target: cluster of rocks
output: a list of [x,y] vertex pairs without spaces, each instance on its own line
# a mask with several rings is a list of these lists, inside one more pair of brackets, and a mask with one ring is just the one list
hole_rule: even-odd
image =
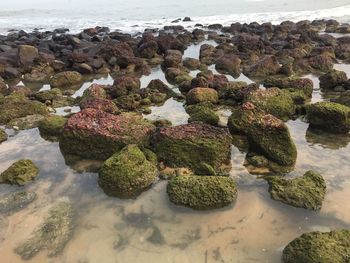
[[[49,32],[14,32],[0,38],[0,124],[19,129],[38,127],[42,138],[59,142],[60,148],[68,163],[71,156],[104,161],[99,173],[99,184],[106,194],[123,198],[132,198],[149,188],[160,177],[169,179],[167,192],[172,203],[202,210],[220,208],[231,204],[237,199],[237,184],[229,175],[231,167],[231,147],[238,135],[245,141],[248,164],[257,167],[267,167],[270,175],[266,177],[272,198],[293,206],[316,210],[320,209],[326,192],[325,180],[317,172],[309,171],[303,176],[289,180],[280,176],[293,168],[297,158],[297,149],[285,121],[304,115],[311,129],[321,129],[331,133],[348,133],[350,127],[349,114],[350,82],[345,73],[333,69],[333,64],[339,59],[350,63],[350,36],[336,37],[326,33],[347,31],[344,26],[333,20],[298,21],[298,24],[287,20],[278,25],[253,23],[247,24],[234,23],[229,26],[215,25],[188,30],[179,25],[167,26],[158,31],[147,30],[134,36],[102,27],[90,28],[74,35],[60,30]],[[15,251],[27,260],[45,247],[53,256],[62,250],[71,233],[71,207],[61,203],[50,214],[44,225],[34,232],[29,241],[22,244]],[[152,122],[144,119],[141,113],[148,114],[150,106],[161,105],[171,97],[184,103],[189,117],[188,124],[173,126],[166,120]],[[29,160],[22,160],[0,175],[0,182],[22,185],[36,177],[38,170]],[[303,248],[295,251],[293,241],[285,250],[284,262],[318,262],[317,257],[329,248],[308,251],[315,244],[313,240],[302,244]],[[337,95],[332,101],[309,104],[313,89],[313,81],[301,76],[308,73],[320,74],[320,86],[323,92],[331,92]],[[112,74],[115,83],[108,85],[92,84],[79,98],[71,98],[74,91],[92,74]],[[146,88],[141,88],[140,77],[149,73],[154,66],[160,67],[169,83],[178,89],[180,94],[159,79],[152,80]],[[206,37],[216,42],[216,46],[207,43],[200,46],[199,59],[183,57],[184,51],[189,45],[203,41]],[[56,107],[77,105],[82,110],[66,117],[50,114]],[[222,106],[229,107],[232,112],[226,127],[221,127],[217,109]],[[238,76],[242,73],[257,82],[250,84],[239,81],[230,81],[226,75]],[[324,238],[340,239],[339,246],[346,248],[349,237],[332,233]],[[51,90],[39,91],[29,88],[32,82],[50,84]],[[26,86],[12,86],[14,79],[22,80]],[[0,130],[0,143],[7,139],[6,131]],[[194,69],[200,72],[194,77],[190,74]],[[217,73],[207,69],[214,64]],[[314,261],[308,261],[306,257],[313,257]]]

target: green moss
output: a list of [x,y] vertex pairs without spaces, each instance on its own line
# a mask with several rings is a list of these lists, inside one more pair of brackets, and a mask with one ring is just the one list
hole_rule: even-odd
[[33,257],[42,250],[47,249],[48,251],[48,256],[51,257],[55,256],[62,252],[65,246],[70,239],[73,233],[73,211],[72,207],[70,203],[66,201],[59,201],[49,210],[48,215],[44,220],[40,227],[34,231],[29,239],[25,241],[15,248],[15,253],[21,256],[22,259],[27,260]]
[[40,135],[45,138],[57,137],[60,136],[63,130],[64,125],[66,124],[67,120],[65,117],[56,115],[51,115],[39,123],[39,127]]
[[47,109],[45,105],[37,101],[33,101],[28,99],[21,95],[17,94],[18,95],[11,95],[4,98],[0,100],[0,124],[7,124],[10,120],[36,114],[41,115],[48,115]]
[[213,110],[205,105],[204,105],[196,104],[198,105],[193,105],[186,107],[186,111],[190,116],[189,121],[188,119],[189,124],[191,122],[199,121],[212,125],[217,125],[219,121],[219,117],[214,110]]
[[53,88],[53,89],[38,92],[34,95],[35,97],[35,98],[41,102],[51,101],[62,97],[63,95],[61,90],[57,88]]
[[281,90],[277,88],[270,88],[265,90],[258,90],[252,93],[247,97],[246,101],[252,102],[254,105],[263,110],[267,113],[269,113],[279,118],[287,119],[295,113],[295,106],[292,98],[289,92],[285,90]]
[[292,77],[284,78],[270,77],[264,80],[264,86],[269,88],[272,87],[276,87],[282,89],[292,90],[300,92],[302,92],[306,98],[311,98],[313,90],[313,84],[312,80],[305,78],[300,78]]
[[0,129],[0,143],[6,141],[8,137],[7,133],[2,129]]
[[29,115],[24,117],[12,119],[6,126],[10,128],[13,128],[21,130],[30,129],[37,127],[38,127],[39,123],[46,117],[42,115],[34,114],[36,115]]
[[105,161],[99,173],[99,184],[108,195],[120,197],[134,197],[150,186],[157,176],[157,170],[155,164],[147,160],[145,154],[135,145],[128,145],[119,152]]
[[228,205],[235,201],[237,197],[237,186],[233,179],[228,177],[216,176],[178,176],[169,181],[167,188],[167,192],[169,196],[170,201],[178,205],[183,205],[199,210],[204,210],[220,208]]
[[30,160],[24,159],[25,160],[21,160],[14,163],[7,169],[2,173],[0,175],[0,183],[14,184],[19,185],[24,185],[30,182],[38,175],[39,171],[39,170],[35,164]]
[[333,231],[324,233],[318,231],[314,232],[306,233],[297,238],[290,243],[284,248],[283,253],[283,262],[286,263],[345,263],[349,262],[350,258],[350,230],[337,230]]
[[331,70],[322,76],[321,75],[319,79],[320,81],[320,88],[323,89],[333,89],[338,86],[340,86],[346,82],[348,78],[345,72],[333,69]]
[[307,106],[306,109],[307,113],[307,117],[309,121],[311,127],[322,129],[327,131],[331,133],[345,133],[349,132],[350,126],[350,108],[346,106],[337,103],[329,102],[319,102]]
[[187,104],[194,104],[206,102],[215,103],[219,102],[218,101],[218,94],[216,90],[209,88],[193,88],[195,89],[191,89],[187,94],[186,99]]
[[288,180],[282,177],[278,176],[268,177],[267,180],[269,184],[269,190],[272,199],[285,203],[292,206],[314,210],[320,210],[326,193],[326,183],[321,175],[313,171],[307,171],[303,176]]

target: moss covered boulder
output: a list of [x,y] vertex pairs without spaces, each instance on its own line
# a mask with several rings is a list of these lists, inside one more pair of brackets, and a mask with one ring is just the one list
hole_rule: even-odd
[[186,111],[190,116],[189,120],[188,121],[189,123],[198,121],[206,123],[212,125],[217,125],[219,121],[219,117],[217,113],[210,107],[206,105],[196,104],[198,105],[191,105],[187,107],[186,106]]
[[350,108],[344,105],[332,102],[318,102],[307,106],[306,109],[307,115],[310,125],[310,127],[315,128],[321,129],[331,133],[348,133],[350,128]]
[[335,87],[343,85],[347,80],[348,79],[346,74],[345,72],[333,69],[327,73],[321,76],[320,75],[319,81],[320,79],[320,88],[323,89],[334,89]]
[[218,94],[216,90],[209,88],[202,88],[198,87],[198,88],[191,89],[187,94],[186,99],[187,104],[194,104],[206,102],[215,103],[219,102],[218,101]]
[[18,245],[15,249],[15,253],[21,256],[22,260],[27,260],[32,258],[38,253],[46,249],[49,257],[57,256],[58,254],[62,252],[65,246],[72,236],[73,232],[73,215],[74,211],[69,201],[58,201],[52,206],[42,224],[35,230],[34,230],[29,239]]
[[295,164],[297,153],[296,147],[290,135],[289,130],[283,121],[270,114],[267,114],[248,101],[239,108],[234,110],[229,118],[228,123],[229,130],[233,134],[243,134],[247,136],[249,143],[250,150],[256,152],[260,152],[269,159],[281,165],[290,166]]
[[14,163],[8,168],[3,172],[0,175],[0,183],[12,184],[19,185],[24,185],[34,180],[37,176],[39,172],[39,170],[37,166],[30,160],[24,159],[25,160],[20,160]]
[[147,121],[142,119],[142,116],[134,114],[127,114],[115,115],[93,109],[85,109],[80,112],[70,117],[67,122],[60,137],[60,146],[63,153],[77,155],[86,158],[105,160],[128,144],[134,144],[143,145],[148,144],[150,138],[156,127]]
[[4,196],[0,197],[0,213],[12,214],[13,213],[24,208],[36,199],[37,195],[37,194],[33,192],[29,192],[19,191],[20,192],[16,192],[8,194]]
[[305,233],[288,244],[284,249],[282,258],[284,263],[344,263],[349,262],[350,254],[350,230],[336,230],[329,232],[321,232],[317,231],[308,233]]
[[7,140],[8,136],[6,132],[2,129],[0,129],[0,143],[1,143]]
[[268,88],[275,87],[282,89],[285,89],[293,91],[302,91],[307,97],[311,98],[313,90],[313,83],[311,79],[305,78],[290,77],[286,78],[268,77],[270,78],[265,79],[264,82],[264,86]]
[[141,85],[140,79],[138,77],[134,76],[121,76],[114,80],[113,86],[110,89],[110,93],[112,96],[114,98],[131,94],[136,92],[140,89]]
[[39,123],[44,119],[45,119],[45,116],[36,114],[32,115],[29,115],[24,117],[12,119],[9,123],[7,123],[6,127],[11,128],[18,130],[32,129],[33,128],[38,127]]
[[269,191],[272,199],[279,201],[292,206],[297,207],[314,210],[320,210],[326,193],[326,185],[325,181],[322,176],[318,173],[313,171],[307,171],[303,176],[292,179],[289,180],[279,176],[268,177],[267,180],[269,184]]
[[56,115],[51,115],[46,118],[39,123],[39,127],[40,135],[46,138],[47,137],[56,137],[60,136],[63,130],[64,125],[66,124],[67,120],[65,117]]
[[341,93],[339,97],[331,100],[333,102],[334,102],[350,107],[350,90],[348,90],[346,91]]
[[151,185],[157,176],[157,169],[155,164],[147,159],[145,154],[140,149],[137,145],[128,145],[119,152],[115,154],[105,161],[99,173],[99,184],[106,194],[119,197],[132,197],[136,196]]
[[250,101],[257,107],[263,110],[267,113],[271,114],[277,117],[277,118],[281,118],[286,119],[291,116],[295,113],[295,107],[294,102],[288,91],[283,90],[276,88],[270,88],[265,90],[258,90],[254,92],[247,96],[246,101]]
[[36,114],[41,115],[47,115],[48,113],[46,106],[42,103],[35,101],[30,100],[22,95],[18,94],[12,95],[6,97],[0,98],[0,124],[7,124],[10,120]]
[[156,133],[153,139],[154,147],[159,160],[171,167],[186,167],[191,169],[197,174],[208,174],[208,166],[212,167],[212,169],[219,173],[228,171],[230,167],[231,142],[232,138],[226,129],[216,127],[206,124],[198,122],[195,122],[190,124],[181,125],[173,127],[160,128]]
[[234,202],[237,197],[237,187],[235,182],[231,177],[217,176],[177,176],[170,180],[167,186],[167,191],[170,201],[176,204],[190,207],[197,210],[205,210],[221,208]]
[[75,71],[64,71],[66,72],[61,72],[54,75],[50,80],[50,84],[52,88],[70,86],[82,83],[83,79],[81,74]]

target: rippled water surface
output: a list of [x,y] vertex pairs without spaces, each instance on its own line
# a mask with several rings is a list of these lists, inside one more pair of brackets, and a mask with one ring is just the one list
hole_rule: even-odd
[[[7,130],[10,135],[10,139],[0,145],[0,172],[4,170],[14,161],[24,158],[30,158],[40,167],[40,173],[36,180],[23,189],[37,192],[38,198],[26,208],[10,216],[0,215],[0,248],[1,262],[22,262],[19,256],[13,252],[14,247],[27,238],[33,230],[41,223],[51,204],[58,199],[70,200],[75,210],[74,225],[74,234],[61,255],[49,259],[45,250],[27,262],[114,262],[132,263],[155,262],[189,263],[234,262],[280,262],[281,252],[286,244],[304,232],[316,230],[324,231],[340,228],[350,228],[350,177],[350,135],[336,136],[309,130],[306,121],[301,118],[286,122],[298,149],[298,157],[295,169],[289,176],[300,176],[310,169],[314,169],[323,175],[327,183],[327,194],[321,211],[317,212],[294,208],[270,199],[266,182],[249,173],[244,165],[245,153],[232,145],[232,167],[231,176],[238,181],[238,199],[232,206],[214,211],[196,212],[190,209],[176,206],[169,202],[166,193],[166,181],[155,182],[153,187],[134,200],[123,200],[106,196],[97,184],[97,172],[100,162],[83,160],[67,166],[57,143],[45,141],[41,138],[37,129],[15,132]],[[163,106],[152,107],[152,113],[144,117],[150,119],[167,118],[176,125],[187,122],[188,117],[181,103],[170,98]],[[81,95],[84,89],[92,83],[112,84],[113,79],[108,76],[86,82],[74,95]],[[142,87],[146,87],[149,81],[155,78],[164,78],[160,68],[155,68],[150,75],[141,77]],[[307,76],[314,80],[314,101],[328,99],[319,89],[316,76]],[[0,195],[19,190],[16,186],[0,185]],[[222,108],[219,112],[224,123],[231,111]],[[192,47],[185,55],[198,54],[198,48]],[[335,65],[336,68],[349,71],[348,65]],[[239,79],[246,78],[243,74]]]

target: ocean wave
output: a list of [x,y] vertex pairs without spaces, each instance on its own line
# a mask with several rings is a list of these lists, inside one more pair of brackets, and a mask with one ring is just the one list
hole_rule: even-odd
[[[30,10],[31,15],[26,15],[28,12],[22,12],[12,11],[16,14],[2,16],[0,12],[0,33],[4,34],[10,30],[22,29],[27,31],[31,31],[36,28],[43,30],[51,30],[64,27],[69,28],[71,33],[77,33],[85,28],[97,26],[107,26],[114,30],[118,30],[131,33],[141,32],[147,28],[160,28],[166,25],[172,25],[172,21],[177,18],[168,18],[144,20],[130,19],[114,20],[113,16],[105,14],[101,15],[91,14],[85,13],[83,17],[75,13],[63,15],[61,12],[55,12],[47,10]],[[208,24],[219,23],[226,25],[236,22],[246,23],[255,22],[261,23],[266,22],[270,22],[276,24],[286,20],[295,21],[321,19],[335,19],[341,22],[346,23],[350,22],[350,5],[343,6],[327,9],[311,10],[305,11],[267,12],[223,15],[211,16],[199,16],[191,17],[192,22],[182,22],[176,23],[188,28],[192,28],[197,24],[210,25]]]

